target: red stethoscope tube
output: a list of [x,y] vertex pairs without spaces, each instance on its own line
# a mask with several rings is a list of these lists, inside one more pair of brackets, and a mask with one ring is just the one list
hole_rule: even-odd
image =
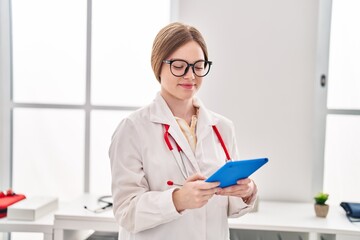
[[[164,125],[165,128],[164,139],[170,151],[174,150],[173,149],[172,145],[169,138],[170,134],[168,131],[169,127],[169,125],[165,124]],[[175,142],[178,150],[179,152],[182,151],[181,147],[176,143],[178,142]]]
[[[177,159],[173,151],[173,148],[169,138],[170,134],[168,131],[169,130],[169,126],[168,124],[164,124],[165,131],[164,135],[164,139],[166,144],[171,152],[172,152],[175,159],[181,172],[185,179],[186,179],[188,175],[186,167],[181,154],[182,149],[181,148],[174,139],[177,149],[180,155],[181,161]],[[217,128],[215,125],[212,125],[212,127],[223,149],[225,154],[228,161],[231,160],[229,153],[223,140],[222,137]],[[173,181],[169,180],[168,182],[167,180],[167,185],[171,186],[175,185],[179,186],[183,186],[180,184],[175,184]],[[182,166],[179,165],[181,164]],[[184,170],[185,168],[185,172]]]
[[[212,125],[212,127],[223,149],[225,154],[228,161],[231,160],[230,155],[228,151],[220,133],[215,125]],[[165,142],[171,152],[173,149],[173,148],[169,138],[170,133],[168,132],[169,126],[168,124],[164,124],[165,131],[164,136],[164,138]],[[178,150],[179,152],[182,151],[182,150],[179,145],[175,141]]]
[[231,159],[229,153],[223,140],[216,126],[214,125],[212,125],[212,127],[214,131],[217,136],[220,143],[223,149],[227,159],[229,162]]

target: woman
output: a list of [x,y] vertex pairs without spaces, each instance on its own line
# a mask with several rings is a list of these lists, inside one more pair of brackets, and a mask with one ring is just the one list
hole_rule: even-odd
[[[135,112],[121,122],[114,134],[109,152],[111,162],[114,209],[115,217],[120,226],[119,240],[134,239],[139,240],[150,239],[161,239],[222,240],[229,239],[228,216],[237,217],[250,211],[256,197],[256,187],[253,181],[249,179],[239,180],[237,185],[221,189],[218,183],[203,181],[224,164],[229,154],[234,160],[238,157],[234,130],[232,122],[225,118],[208,110],[195,96],[211,67],[205,42],[199,31],[193,27],[178,23],[172,23],[161,29],[154,41],[151,59],[152,68],[162,89],[151,104]],[[227,151],[219,142],[224,141]],[[216,135],[216,129],[221,135]]]

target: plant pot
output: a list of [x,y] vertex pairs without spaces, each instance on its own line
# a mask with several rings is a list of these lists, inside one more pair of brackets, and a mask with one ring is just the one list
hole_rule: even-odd
[[321,205],[322,204],[316,204],[314,205],[316,216],[319,217],[325,218],[327,216],[329,209],[329,205],[325,204]]

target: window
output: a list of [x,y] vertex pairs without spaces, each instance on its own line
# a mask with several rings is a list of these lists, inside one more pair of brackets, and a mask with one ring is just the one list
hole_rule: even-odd
[[76,104],[85,104],[86,64],[86,28],[87,24],[86,11],[87,6],[86,1],[73,1],[69,0],[61,1],[31,0],[33,1],[19,0],[12,0],[12,34],[13,68],[13,100],[15,103]]
[[136,109],[151,101],[159,88],[151,69],[150,60],[152,42],[158,30],[170,21],[170,0],[148,1],[144,0],[128,1],[109,0],[105,1],[95,0],[82,1],[62,0],[11,0],[12,41],[12,98],[8,109],[11,114],[12,162],[12,185],[15,191],[24,193],[28,196],[45,194],[57,196],[62,200],[68,200],[84,192],[89,192],[102,195],[111,194],[110,162],[107,154],[112,134],[120,120]]
[[[98,0],[93,0],[92,5],[92,49],[91,54],[92,58],[91,77],[92,75],[91,94],[91,104],[100,105],[140,106],[150,102],[154,97],[154,93],[159,88],[154,81],[153,73],[151,68],[150,61],[152,43],[159,29],[165,25],[169,20],[169,10],[170,12],[169,0],[153,1],[139,0],[125,1],[111,0],[104,1]],[[138,94],[129,94],[134,92]]]
[[327,108],[325,148],[324,185],[324,190],[330,194],[329,202],[336,204],[342,201],[360,201],[360,192],[356,190],[360,184],[360,179],[357,172],[360,167],[360,152],[359,148],[360,138],[360,70],[358,66],[360,53],[360,30],[358,26],[360,19],[358,12],[360,11],[360,2],[356,0],[332,0],[332,7],[331,28],[329,58],[329,83],[327,103]]

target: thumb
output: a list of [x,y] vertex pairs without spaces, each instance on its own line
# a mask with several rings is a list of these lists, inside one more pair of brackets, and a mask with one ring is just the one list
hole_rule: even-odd
[[197,173],[191,176],[186,179],[186,182],[190,182],[200,180],[205,180],[206,178],[206,177],[199,173]]

